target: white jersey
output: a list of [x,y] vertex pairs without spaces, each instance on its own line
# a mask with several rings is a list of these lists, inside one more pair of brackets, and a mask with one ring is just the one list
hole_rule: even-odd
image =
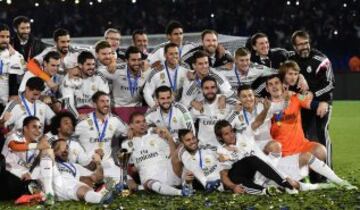
[[221,111],[218,107],[218,99],[219,99],[221,95],[217,95],[215,100],[211,103],[208,102],[204,100],[203,103],[203,112],[201,112],[195,109],[191,109],[191,113],[195,122],[196,119],[200,120],[199,121],[199,127],[198,134],[199,144],[202,145],[207,145],[207,144],[215,146],[219,146],[214,130],[214,127],[217,121],[224,119],[227,117],[230,111],[228,104],[227,104],[225,109],[221,109]]
[[[247,74],[241,74],[239,70],[237,69],[235,64],[234,63],[233,68],[234,69],[230,70],[219,69],[223,76],[225,76],[231,85],[233,91],[237,92],[239,86],[242,85],[251,85],[258,79],[262,77],[265,77],[273,74],[277,74],[278,70],[277,69],[273,69],[262,65],[254,64],[252,63],[249,68]],[[256,93],[260,93],[265,87],[265,83],[261,84],[258,84],[256,89],[255,91]]]
[[127,140],[122,143],[122,147],[132,151],[130,158],[130,163],[133,163],[139,172],[141,183],[144,184],[147,180],[152,179],[161,180],[161,177],[157,177],[160,171],[164,176],[166,172],[172,171],[172,168],[169,168],[169,162],[170,148],[168,142],[160,137],[159,135],[153,134],[149,132],[149,133],[140,137],[135,137],[131,140]]
[[[263,109],[263,104],[261,103],[257,103],[254,108],[254,109],[251,113],[247,111],[244,109],[239,112],[238,111],[234,111],[227,117],[227,121],[229,121],[233,128],[234,127],[237,131],[241,132],[247,128],[247,127],[251,127],[251,125],[255,120],[257,116],[257,115],[261,113]],[[270,133],[271,123],[272,114],[268,113],[262,125],[256,129],[256,134],[254,138],[259,148],[263,150],[266,145],[272,138]]]
[[[193,154],[189,153],[188,151],[183,148],[179,153],[180,154],[180,158],[183,164],[185,169],[192,172],[197,180],[205,187],[208,181],[220,180],[220,172],[222,169],[220,164],[218,160],[218,156],[216,152],[216,147],[208,145],[204,146],[199,146],[198,150]],[[217,188],[221,191],[223,190],[223,186]]]
[[188,70],[181,66],[177,65],[175,69],[171,69],[171,68],[165,65],[164,64],[164,69],[163,69],[159,71],[155,70],[154,69],[150,75],[148,80],[145,85],[144,90],[144,97],[147,104],[151,107],[155,106],[155,102],[154,97],[156,88],[160,87],[161,86],[166,86],[170,87],[175,95],[175,99],[176,101],[180,101],[181,97],[181,91],[183,90],[183,86],[186,79]]
[[[27,71],[24,75],[23,77],[20,85],[18,91],[20,93],[24,92],[26,88],[26,84],[29,79],[33,77],[37,77],[32,73],[33,72]],[[52,91],[47,85],[45,82],[45,89],[42,91],[42,95],[55,96],[56,98],[56,92]],[[55,84],[59,85],[63,82],[62,81],[63,76],[57,74],[53,76],[52,75],[51,80],[53,80]]]
[[[153,49],[152,51],[148,56],[148,58],[150,65],[158,61],[160,61],[163,63],[164,63],[166,59],[165,60],[164,52],[164,48],[166,44],[170,43],[169,41],[160,44]],[[189,42],[185,42],[180,48],[179,46],[179,55],[180,61],[183,55],[184,55],[192,49],[198,46],[194,43]]]
[[146,118],[146,121],[149,126],[162,127],[167,127],[170,132],[174,140],[177,141],[178,139],[178,130],[181,129],[189,129],[193,131],[195,133],[194,123],[192,117],[190,113],[186,108],[186,107],[179,103],[173,103],[170,108],[169,113],[163,113],[159,107],[154,108],[147,111],[145,118]]
[[141,71],[139,75],[135,77],[131,74],[128,73],[128,68],[125,62],[117,65],[117,70],[113,73],[109,73],[106,68],[101,68],[97,70],[108,80],[112,82],[112,95],[114,102],[114,107],[132,107],[141,106],[143,98],[142,97],[142,92],[145,82],[148,78],[150,71],[149,69],[145,71]]
[[68,75],[66,75],[61,85],[60,90],[62,95],[65,102],[65,108],[67,109],[77,117],[78,115],[77,108],[86,107],[92,107],[91,97],[92,97],[94,93],[98,91],[102,91],[109,94],[109,87],[106,79],[99,75],[96,74],[90,77],[83,78],[81,84],[77,86],[71,85],[70,84]]
[[[190,107],[190,104],[193,100],[200,101],[203,99],[203,95],[201,89],[201,81],[197,79],[193,80],[190,80],[186,79],[185,81],[184,88],[180,102],[186,106],[186,107]],[[230,102],[234,104],[236,103],[236,96],[235,92],[231,89],[231,85],[230,84],[224,76],[212,69],[209,69],[209,74],[207,75],[214,77],[217,82],[217,85],[221,94],[225,95],[228,100],[233,102]]]
[[10,118],[5,122],[4,126],[9,128],[14,131],[15,130],[22,130],[23,126],[23,121],[26,117],[30,116],[34,116],[38,117],[42,126],[42,130],[43,130],[45,125],[49,125],[51,123],[51,119],[55,114],[50,107],[46,104],[39,100],[37,100],[33,103],[29,102],[23,95],[20,95],[20,101],[10,101],[6,106],[0,118],[3,118],[6,112],[10,112]]
[[5,157],[6,161],[6,170],[18,177],[21,178],[21,176],[28,172],[33,164],[35,159],[39,154],[39,150],[36,149],[32,150],[22,151],[20,152],[12,151],[8,146],[11,140],[20,143],[26,143],[26,140],[21,132],[15,132],[8,136],[2,150],[2,155]]
[[[71,136],[67,142],[68,148],[68,153],[69,151],[68,158],[69,162],[74,163],[79,163],[79,164],[84,166],[88,165],[91,161],[91,158],[86,154],[84,149],[80,144],[78,139],[77,136]],[[48,134],[44,134],[48,137],[49,144],[53,144],[51,143],[59,139],[58,136],[59,135],[54,135],[50,132],[46,133]]]
[[14,54],[10,56],[10,53],[8,49],[4,50],[0,51],[0,104],[1,104],[5,105],[8,101],[9,93],[9,74],[23,75],[26,64],[24,59],[22,55],[18,52],[16,50]]
[[[83,49],[71,47],[70,45],[68,53],[62,58],[61,59],[59,70],[59,73],[62,74],[66,74],[66,69],[73,67],[74,63],[74,61],[76,61],[78,56]],[[34,57],[34,58],[42,67],[43,61],[43,60],[46,54],[51,51],[58,51],[57,47],[55,46],[53,47],[49,47],[43,50],[41,53]]]
[[223,146],[218,147],[217,152],[217,153],[222,155],[228,159],[227,161],[221,162],[223,169],[231,169],[233,164],[242,159],[246,157],[252,156],[256,156],[261,159],[267,162],[270,162],[270,160],[259,148],[256,144],[254,139],[254,135],[253,132],[250,127],[247,127],[247,129],[241,133],[236,133],[236,144],[227,146],[221,145]]
[[75,129],[75,135],[78,136],[80,145],[84,148],[87,156],[90,157],[94,154],[95,150],[100,148],[103,149],[104,153],[103,161],[111,158],[111,154],[112,150],[111,145],[112,139],[127,134],[127,126],[121,119],[116,116],[109,114],[107,118],[104,123],[94,117],[94,112],[90,112],[86,118],[78,123]]

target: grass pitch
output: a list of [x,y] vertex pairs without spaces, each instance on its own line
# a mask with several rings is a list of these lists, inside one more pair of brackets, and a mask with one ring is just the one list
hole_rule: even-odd
[[[360,191],[347,191],[336,189],[302,193],[295,195],[283,195],[271,197],[265,196],[257,196],[243,195],[235,196],[229,193],[198,194],[190,198],[172,197],[155,195],[143,192],[126,198],[117,198],[107,209],[147,209],[172,209],[176,210],[201,209],[242,209],[246,210],[265,209],[278,209],[282,210],[295,209],[315,210],[324,209],[360,209]],[[331,137],[333,144],[333,154],[334,168],[337,174],[354,184],[360,187],[360,101],[336,101],[334,104],[333,114],[330,126]],[[82,202],[57,202],[56,205],[48,209],[84,210],[87,209],[102,209],[104,208],[96,205],[89,205]],[[46,209],[41,205],[30,206],[16,206],[11,202],[0,202],[0,209]]]

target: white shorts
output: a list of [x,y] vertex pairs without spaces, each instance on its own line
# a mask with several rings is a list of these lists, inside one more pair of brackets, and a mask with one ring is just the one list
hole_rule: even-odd
[[55,183],[54,186],[54,191],[56,198],[56,200],[61,201],[67,201],[72,200],[79,201],[78,197],[77,196],[77,192],[80,186],[87,186],[86,184],[76,180],[77,179],[63,179],[63,183],[60,185]]
[[171,160],[168,160],[167,164],[165,168],[162,168],[154,169],[154,167],[150,168],[153,170],[147,170],[142,173],[140,171],[140,176],[141,182],[143,185],[146,181],[151,180],[157,180],[161,182],[162,183],[172,186],[177,186],[181,185],[181,180],[174,172],[172,166]]
[[308,175],[309,171],[307,166],[303,167],[300,170],[299,163],[299,155],[301,154],[297,153],[299,154],[289,155],[291,156],[282,157],[279,161],[277,165],[277,168],[284,173],[294,180],[298,181],[302,179]]

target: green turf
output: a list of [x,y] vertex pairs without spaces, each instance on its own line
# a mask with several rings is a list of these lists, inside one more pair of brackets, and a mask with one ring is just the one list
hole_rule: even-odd
[[[278,209],[286,210],[287,209],[332,209],[336,210],[341,209],[360,209],[360,191],[347,191],[331,189],[326,191],[308,192],[293,196],[289,195],[282,195],[274,197],[260,196],[234,196],[230,193],[216,193],[209,195],[199,194],[191,198],[161,196],[152,194],[142,193],[125,198],[118,198],[108,209],[175,209],[179,210],[192,209]],[[334,103],[333,115],[330,128],[333,145],[333,150],[334,166],[337,174],[355,184],[360,186],[360,101],[338,101]],[[69,210],[76,209],[82,210],[89,209],[103,209],[95,205],[89,205],[79,202],[59,202],[50,209],[65,209]],[[0,209],[12,209],[17,208],[11,203],[3,203],[0,203]],[[41,206],[24,206],[17,209],[45,209]]]

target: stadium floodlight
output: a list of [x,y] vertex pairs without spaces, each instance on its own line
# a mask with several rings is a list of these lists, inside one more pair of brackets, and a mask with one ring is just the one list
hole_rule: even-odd
[[9,6],[12,2],[11,0],[7,0],[6,2]]
[[38,7],[39,5],[39,3],[37,2],[35,2],[35,7]]
[[92,0],[91,2],[90,0],[89,5],[92,6],[93,4]]
[[287,1],[287,5],[290,5],[292,3],[289,1]]
[[132,0],[132,3],[135,4],[136,2],[136,0]]

